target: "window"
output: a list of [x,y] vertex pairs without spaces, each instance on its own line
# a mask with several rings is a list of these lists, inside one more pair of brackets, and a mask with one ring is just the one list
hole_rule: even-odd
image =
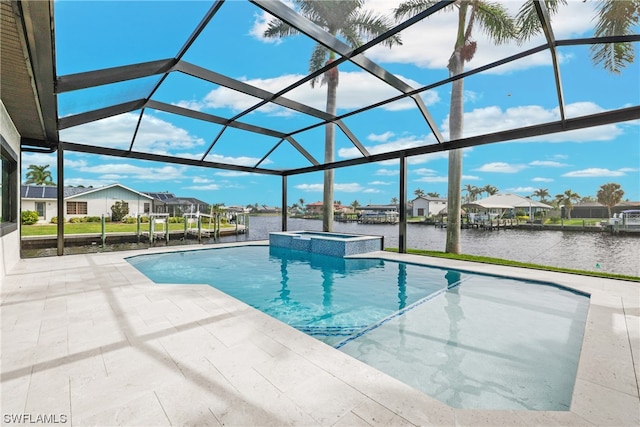
[[417,216],[424,216],[424,208],[418,208],[417,211]]
[[66,213],[70,215],[87,215],[87,202],[67,202],[67,211]]
[[45,202],[37,202],[35,203],[36,207],[36,212],[37,212],[39,217],[44,218],[45,216],[46,211]]
[[150,211],[150,203],[144,203],[144,213],[149,213]]
[[2,209],[0,217],[0,236],[11,232],[17,230],[18,207],[17,186],[18,179],[17,168],[17,157],[3,137],[0,141],[1,151],[1,167],[0,171],[1,179],[1,190],[0,194]]

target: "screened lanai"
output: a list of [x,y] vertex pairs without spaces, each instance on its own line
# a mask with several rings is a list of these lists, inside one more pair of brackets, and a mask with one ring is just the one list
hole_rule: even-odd
[[[373,1],[364,3],[388,18],[387,27],[377,35],[366,34],[355,48],[346,39],[309,20],[297,3],[256,0],[252,1],[178,2],[121,2],[106,8],[110,2],[3,1],[2,95],[2,99],[21,136],[21,152],[57,152],[57,182],[64,182],[65,152],[83,153],[281,177],[282,229],[287,228],[288,177],[373,163],[394,162],[399,171],[398,199],[407,201],[407,163],[417,156],[508,141],[527,140],[640,119],[640,82],[637,62],[621,71],[627,80],[588,82],[564,72],[568,57],[589,64],[592,47],[610,46],[609,54],[625,45],[638,52],[637,2],[626,2],[636,20],[630,33],[612,27],[605,36],[592,34],[569,37],[544,2],[532,2],[531,15],[538,35],[520,43],[493,45],[488,55],[481,49],[489,42],[477,22],[474,39],[468,44],[478,51],[459,74],[449,70],[454,38],[440,33],[440,28],[455,27],[459,15],[451,11],[468,2],[443,1],[395,20],[392,10],[402,2]],[[554,114],[518,121],[505,120],[466,130],[454,139],[447,124],[455,82],[463,81],[469,86],[484,76],[498,76],[533,64],[543,64],[535,80],[519,82],[539,93],[552,94]],[[421,137],[404,144],[369,145],[368,138],[379,122],[394,123],[393,133],[401,134],[407,123],[418,127]],[[407,67],[401,46],[419,44],[432,52],[438,67]],[[574,108],[589,91],[617,91],[619,100],[593,110]],[[265,32],[275,19],[298,34],[287,41],[295,48],[282,50],[283,39],[266,40]],[[198,135],[198,142],[158,137],[154,124],[160,119],[191,135]],[[321,81],[332,76],[340,68],[337,113],[326,112],[327,88]],[[325,49],[335,55],[320,68],[309,72],[310,54]],[[406,205],[400,202],[399,251],[406,251]],[[335,128],[334,152],[325,155],[325,128]],[[593,10],[593,2],[577,2],[567,5],[577,11]],[[501,107],[513,106],[517,86],[503,97]],[[64,224],[58,223],[58,254],[62,256]],[[504,3],[515,13],[526,2],[514,1]],[[539,100],[520,97],[516,102],[523,107]],[[402,45],[385,46],[396,37],[402,39]],[[64,217],[63,203],[58,203],[58,217]],[[63,185],[59,185],[58,200],[63,199]],[[496,83],[495,92],[504,90]]]

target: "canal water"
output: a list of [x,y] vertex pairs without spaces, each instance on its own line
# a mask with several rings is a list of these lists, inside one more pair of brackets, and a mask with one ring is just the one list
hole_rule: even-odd
[[[603,232],[524,230],[512,229],[488,231],[475,229],[461,230],[461,245],[463,253],[559,267],[598,271],[635,276],[640,276],[640,236],[616,236]],[[446,229],[422,224],[408,223],[407,228],[407,248],[444,251],[446,238]],[[383,235],[385,247],[398,247],[398,225],[346,223],[335,222],[334,232],[379,235]],[[246,236],[229,236],[220,238],[222,242],[268,239],[269,231],[280,231],[281,217],[250,217],[250,233]],[[289,231],[299,230],[322,231],[322,221],[290,218],[287,225]]]
[[[492,257],[552,266],[592,271],[599,271],[640,277],[640,236],[614,236],[605,232],[598,232],[527,230],[512,229],[488,231],[475,229],[461,230],[461,242],[462,252],[467,254]],[[446,238],[446,229],[422,224],[408,223],[407,228],[407,248],[444,251]],[[249,232],[243,235],[223,236],[218,241],[210,240],[203,243],[221,243],[255,240],[268,240],[269,232],[280,231],[281,218],[277,216],[251,216],[249,226]],[[398,247],[398,225],[377,224],[341,223],[335,222],[334,231],[340,233],[352,233],[384,236],[384,247]],[[103,249],[98,245],[81,247],[65,246],[65,254],[148,248],[148,243],[123,243],[110,245]],[[300,230],[322,231],[322,221],[290,218],[287,224],[288,231]],[[55,247],[50,249],[22,250],[22,257],[45,256],[53,256],[57,253]],[[169,245],[194,244],[193,240],[171,240]],[[163,246],[165,242],[158,242],[156,246]]]

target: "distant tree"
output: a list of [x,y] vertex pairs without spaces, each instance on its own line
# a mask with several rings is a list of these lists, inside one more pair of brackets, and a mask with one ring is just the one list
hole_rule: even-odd
[[555,198],[558,206],[564,206],[567,214],[568,219],[571,219],[571,212],[573,208],[573,203],[579,201],[580,197],[578,193],[573,192],[572,190],[568,189],[564,193],[556,195]]
[[474,202],[477,200],[477,196],[481,194],[482,190],[479,188],[473,185],[469,184],[465,184],[463,191],[464,191],[468,194],[464,197],[467,203]]
[[393,197],[391,200],[391,204],[396,205],[398,204],[398,200],[400,200],[396,197]]
[[49,165],[40,166],[32,164],[28,166],[26,176],[27,180],[25,182],[26,185],[55,185],[52,179],[52,173],[46,168],[49,168]]
[[540,202],[543,203],[547,203],[546,198],[550,196],[550,194],[546,188],[542,188],[535,190],[531,196],[538,197]]
[[616,205],[621,202],[624,192],[621,188],[621,185],[616,183],[608,183],[601,186],[597,193],[597,201],[608,208],[608,216],[611,217],[612,215],[612,208]]
[[425,192],[421,189],[420,190],[419,188],[414,191],[414,195],[417,197],[423,197],[425,196]]
[[437,198],[441,197],[439,196],[441,195],[437,192],[429,192],[428,191],[427,196]]
[[579,201],[579,202],[583,203],[590,202],[595,202],[597,201],[596,197],[590,195],[588,196],[582,196]]
[[352,208],[355,213],[360,205],[361,204],[357,201],[359,200],[354,200],[350,205]]
[[125,216],[129,214],[129,209],[128,204],[124,201],[116,201],[111,207],[112,214],[111,218],[113,222],[118,222],[124,220]]
[[487,193],[487,196],[489,196],[497,194],[499,190],[498,189],[498,188],[492,185],[488,184],[480,189],[481,192]]

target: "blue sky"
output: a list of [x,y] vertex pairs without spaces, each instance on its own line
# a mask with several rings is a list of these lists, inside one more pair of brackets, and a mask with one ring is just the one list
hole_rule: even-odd
[[[462,185],[495,186],[501,191],[527,196],[543,187],[553,196],[570,188],[582,196],[594,196],[601,185],[613,181],[622,185],[626,199],[640,201],[640,123],[630,122],[464,150]],[[175,2],[55,1],[57,73],[61,75],[174,57],[212,2]],[[228,1],[182,59],[274,93],[305,75],[313,42],[301,36],[275,41],[261,37],[269,18],[263,11],[246,2]],[[280,205],[281,178],[277,177],[65,152],[65,185],[103,186],[117,182],[139,191],[168,191],[184,197],[195,197],[209,203]],[[559,120],[559,114],[550,54],[545,51],[512,64],[465,79],[465,136]],[[611,74],[592,64],[587,46],[558,48],[567,118],[638,105],[640,98],[640,60],[618,74]],[[456,14],[441,12],[401,33],[403,46],[373,48],[367,56],[415,88],[447,77],[446,63],[452,51]],[[413,103],[400,101],[343,120],[371,153],[387,152],[436,142]],[[141,124],[133,150],[200,159],[220,130],[219,126],[148,109]],[[258,102],[254,98],[178,73],[172,73],[152,99],[229,118]],[[389,203],[398,193],[399,173],[398,160],[336,170],[335,199],[347,204]],[[59,113],[64,116],[147,96],[158,76],[58,95]],[[136,111],[61,131],[62,141],[128,149],[140,113]],[[341,64],[337,112],[341,114],[399,94],[350,63]],[[254,166],[279,140],[230,129],[207,155],[207,160]],[[408,182],[409,200],[417,189],[446,196],[447,153],[409,157]],[[552,21],[557,39],[592,36],[596,2],[570,1]],[[319,121],[281,107],[266,106],[240,119],[246,123],[289,132]],[[465,69],[469,70],[544,42],[539,36],[523,46],[512,44],[495,46],[476,28],[477,53]],[[307,203],[322,200],[322,172],[288,177],[288,204],[303,199]],[[421,94],[446,140],[448,136],[449,84]],[[309,162],[287,143],[281,144],[261,166],[278,169],[309,166]],[[285,96],[324,110],[326,87],[303,85]],[[324,130],[320,127],[296,136],[296,140],[315,157],[323,159]],[[340,161],[360,155],[347,138],[337,131],[335,158]],[[55,178],[56,155],[23,153],[23,171],[29,164],[49,164]],[[368,2],[366,7],[388,14],[397,2],[378,0]],[[511,1],[506,4],[515,13],[522,2]]]

